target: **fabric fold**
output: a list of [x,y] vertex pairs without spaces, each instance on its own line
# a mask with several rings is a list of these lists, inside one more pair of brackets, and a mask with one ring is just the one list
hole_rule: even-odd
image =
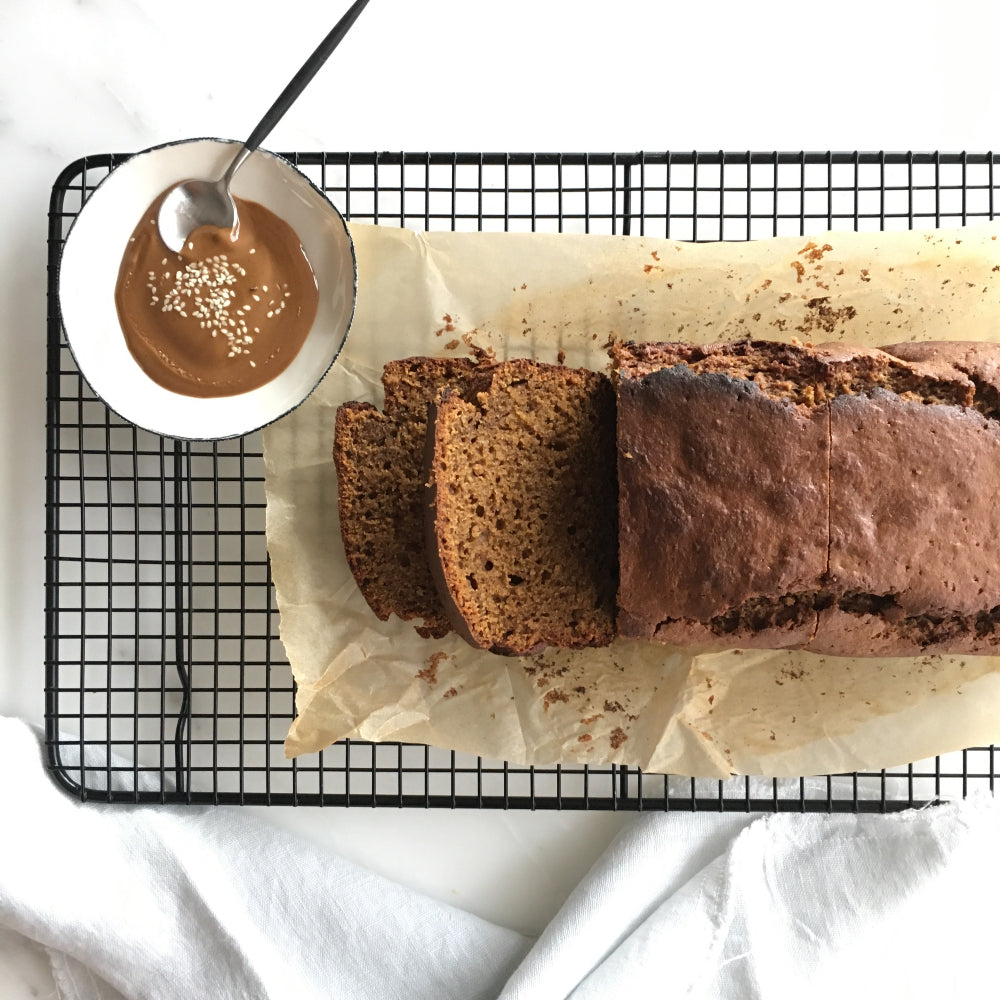
[[15,820],[0,825],[0,925],[44,947],[62,1000],[172,1000],[179,996],[264,1000],[321,998],[395,1000],[604,1000],[609,997],[781,998],[806,996],[841,1000],[864,984],[865,994],[910,999],[978,996],[993,974],[995,900],[1000,894],[1000,867],[995,860],[1000,808],[990,796],[891,815],[670,813],[638,816],[607,849],[536,941],[377,876],[238,808],[126,807],[75,803],[45,775],[37,738],[25,724],[0,717],[0,796],[19,805]]
[[44,772],[37,737],[21,722],[0,718],[0,798],[19,804],[18,819],[0,827],[0,923],[47,948],[65,1000],[117,1000],[117,995],[146,1000],[172,1000],[184,996],[229,1000],[390,998],[397,1000],[491,999],[529,947],[528,938],[398,885],[235,808],[127,807],[76,803],[59,791]]

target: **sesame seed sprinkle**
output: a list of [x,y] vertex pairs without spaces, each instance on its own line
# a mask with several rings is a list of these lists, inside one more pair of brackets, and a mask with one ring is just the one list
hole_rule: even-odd
[[[174,313],[181,318],[197,321],[200,329],[208,331],[213,339],[221,333],[226,338],[229,357],[245,354],[253,339],[249,334],[247,319],[252,307],[250,301],[237,305],[239,291],[235,287],[239,278],[246,276],[246,270],[236,262],[230,262],[226,254],[217,254],[198,261],[192,261],[173,271],[165,270],[159,279],[154,271],[149,271],[146,287],[150,294],[150,306],[157,306],[162,313]],[[251,295],[258,303],[261,297]],[[253,327],[253,333],[259,333],[259,328]]]

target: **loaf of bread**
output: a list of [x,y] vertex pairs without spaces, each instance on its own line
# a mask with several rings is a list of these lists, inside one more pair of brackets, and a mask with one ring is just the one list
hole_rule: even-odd
[[481,370],[472,398],[446,391],[438,401],[428,440],[428,556],[450,622],[472,645],[505,654],[525,655],[548,646],[567,648],[608,645],[614,636],[617,577],[617,492],[615,478],[615,399],[609,378],[598,373],[518,359]]
[[439,637],[450,631],[450,624],[436,592],[424,546],[424,453],[429,405],[444,388],[467,388],[478,366],[469,359],[412,358],[388,363],[383,371],[384,412],[367,403],[349,402],[339,406],[336,418],[333,455],[337,472],[340,527],[348,565],[367,603],[377,617],[385,622],[392,613],[404,620],[416,620],[420,635]]
[[926,653],[997,653],[1000,642],[1000,344],[904,343],[879,349],[735,340],[701,347],[683,343],[618,344],[612,350],[615,389],[604,375],[521,359],[497,364],[416,358],[385,367],[385,410],[350,402],[338,410],[335,443],[342,534],[351,570],[376,616],[418,620],[420,634],[440,636],[453,628],[475,646],[507,654],[607,644],[617,635],[690,647],[794,648],[845,656],[909,656]]
[[996,501],[1000,476],[1000,346],[980,344],[899,344],[880,351],[825,344],[818,347],[744,341],[697,347],[686,344],[628,344],[614,349],[618,402],[618,458],[620,493],[619,634],[689,646],[799,648],[837,655],[886,656],[940,652],[985,653],[1000,650],[1000,505]]

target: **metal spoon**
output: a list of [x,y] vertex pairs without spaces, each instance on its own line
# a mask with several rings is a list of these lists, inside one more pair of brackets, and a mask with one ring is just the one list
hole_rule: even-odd
[[356,0],[288,84],[242,146],[222,176],[216,181],[188,179],[173,187],[166,195],[159,210],[158,227],[161,238],[170,250],[179,252],[192,231],[200,226],[209,225],[238,231],[239,221],[235,203],[230,192],[232,177],[251,153],[256,150],[345,36],[369,0]]

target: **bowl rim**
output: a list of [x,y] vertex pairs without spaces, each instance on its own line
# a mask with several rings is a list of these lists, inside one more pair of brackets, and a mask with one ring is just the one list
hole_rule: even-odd
[[255,151],[272,158],[288,168],[300,178],[330,206],[341,226],[347,239],[352,269],[352,291],[350,308],[342,338],[328,365],[299,400],[280,413],[248,428],[234,432],[204,436],[178,434],[154,428],[124,415],[109,402],[94,386],[79,362],[62,309],[62,278],[65,250],[81,216],[92,198],[115,174],[119,169],[139,157],[173,147],[206,142],[224,145],[242,145],[242,141],[211,136],[197,136],[160,143],[132,153],[120,154],[124,158],[97,183],[74,217],[61,243],[55,278],[55,304],[59,323],[68,349],[80,376],[94,394],[110,411],[130,425],[161,437],[179,441],[202,442],[233,440],[250,435],[267,427],[291,413],[309,399],[332,368],[344,349],[356,315],[358,292],[358,267],[356,247],[347,220],[326,193],[285,156],[259,146]]

